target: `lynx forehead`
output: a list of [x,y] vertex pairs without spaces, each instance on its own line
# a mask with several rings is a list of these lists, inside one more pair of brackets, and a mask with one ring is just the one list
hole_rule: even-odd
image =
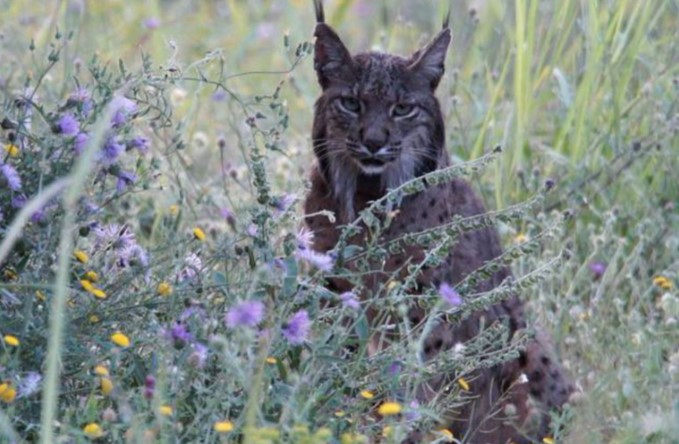
[[[444,122],[435,93],[444,72],[444,60],[452,37],[447,25],[428,44],[407,57],[373,52],[352,55],[332,28],[325,23],[321,3],[316,0],[317,20],[314,65],[322,91],[315,107],[312,140],[317,162],[311,173],[311,188],[305,203],[306,222],[314,234],[313,249],[325,253],[334,249],[344,225],[353,221],[359,211],[394,187],[414,178],[449,165],[450,160],[444,146]],[[441,426],[452,429],[466,442],[528,443],[541,440],[549,431],[549,410],[561,407],[573,391],[573,384],[554,358],[548,339],[534,339],[516,360],[475,371],[468,403],[443,415],[447,422]],[[467,217],[485,212],[483,205],[466,181],[456,178],[451,183],[432,186],[404,200],[389,226],[380,236],[379,241],[387,245],[405,233],[420,232],[448,223],[455,216]],[[436,287],[444,282],[454,286],[470,273],[502,254],[498,234],[488,227],[461,234],[440,266],[422,269],[416,277],[418,294],[424,288]],[[478,335],[483,325],[502,323],[508,326],[510,336],[526,327],[522,302],[516,294],[474,315],[457,324],[451,324],[440,318],[424,342],[421,353],[427,361]],[[369,271],[360,270],[366,292],[361,295],[368,308],[368,320],[375,325],[380,305],[374,296],[389,278],[404,279],[408,264],[420,264],[429,253],[424,247],[409,245]],[[445,390],[457,377],[453,373],[437,375],[417,389],[419,403],[445,402]],[[501,267],[496,273],[478,285],[476,292],[490,291],[512,274],[506,267]],[[428,314],[414,304],[404,320],[418,330]],[[330,278],[329,286],[339,292],[352,290],[348,281]],[[368,230],[349,240],[355,245],[366,245]],[[406,443],[426,442],[416,429]],[[319,214],[328,211],[335,213],[338,219],[331,221]],[[515,383],[522,373],[530,381],[519,386]],[[395,339],[380,336],[375,342],[379,344]],[[349,262],[344,266],[358,271],[358,265]],[[515,412],[509,418],[505,411]]]

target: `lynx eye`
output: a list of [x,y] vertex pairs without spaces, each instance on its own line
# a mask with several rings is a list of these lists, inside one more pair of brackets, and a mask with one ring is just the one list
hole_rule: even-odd
[[391,112],[394,117],[407,117],[413,115],[416,109],[414,105],[400,103],[393,106]]
[[350,113],[357,114],[361,108],[361,104],[359,100],[355,98],[351,97],[341,97],[339,100],[339,104],[342,109]]

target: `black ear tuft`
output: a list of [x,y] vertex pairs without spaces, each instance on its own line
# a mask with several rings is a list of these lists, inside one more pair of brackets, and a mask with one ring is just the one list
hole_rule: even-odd
[[[429,84],[432,90],[437,87],[445,71],[444,67],[447,50],[452,38],[450,29],[444,26],[444,29],[427,45],[415,53],[412,58],[414,60],[409,67],[410,71],[421,80]],[[444,25],[448,24],[444,21]]]
[[321,87],[325,90],[332,82],[347,83],[351,83],[355,81],[353,69],[353,62],[349,52],[341,40],[332,28],[324,23],[317,23],[314,35],[316,37],[314,59],[314,65]]
[[452,5],[449,4],[449,6],[447,14],[443,21],[442,30],[448,29],[450,26],[450,19],[451,15]]
[[322,0],[314,0],[314,4],[316,16],[317,23],[325,23],[324,11],[323,6]]

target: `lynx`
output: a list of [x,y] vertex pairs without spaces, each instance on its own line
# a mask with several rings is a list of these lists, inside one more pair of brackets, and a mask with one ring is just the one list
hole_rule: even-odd
[[[408,57],[375,52],[351,55],[337,34],[325,21],[321,0],[315,0],[316,16],[314,66],[322,92],[316,103],[312,134],[314,154],[317,160],[311,171],[311,187],[305,202],[306,223],[314,235],[313,249],[324,254],[334,249],[340,237],[341,227],[352,222],[369,203],[407,181],[450,165],[449,156],[444,146],[445,137],[443,116],[435,92],[444,72],[444,63],[451,36],[447,19],[441,32],[428,44]],[[446,415],[446,427],[465,443],[519,443],[540,442],[549,432],[549,411],[561,408],[574,390],[572,382],[555,358],[547,340],[535,337],[516,359],[491,368],[477,370],[470,385],[471,401]],[[418,232],[447,223],[456,215],[467,216],[485,213],[484,206],[466,181],[455,179],[451,182],[430,187],[405,199],[382,235],[385,242],[409,232]],[[470,273],[502,253],[498,234],[489,227],[462,234],[441,265],[423,270],[417,278],[418,288],[437,288],[444,283],[454,286]],[[475,313],[459,324],[439,322],[425,341],[422,352],[426,360],[440,353],[451,353],[455,344],[463,344],[478,335],[483,325],[505,323],[512,335],[526,327],[522,301],[515,295],[481,312]],[[419,263],[427,252],[422,247],[408,246],[404,252],[390,256],[381,270],[365,278],[365,287],[374,291],[407,263]],[[439,398],[446,386],[455,381],[455,375],[443,374],[422,385],[417,395],[422,404]],[[489,291],[510,276],[510,270],[503,268],[478,286],[477,291]],[[412,325],[420,325],[426,314],[421,308],[412,307],[407,314]],[[351,290],[348,282],[334,279],[327,285],[338,292]],[[425,433],[415,431],[406,439],[407,443],[426,442]],[[351,242],[359,245],[365,243],[365,233],[352,238]],[[337,218],[330,221],[321,211],[332,211]],[[515,382],[526,377],[529,381],[520,385]],[[378,319],[373,312],[369,319]]]

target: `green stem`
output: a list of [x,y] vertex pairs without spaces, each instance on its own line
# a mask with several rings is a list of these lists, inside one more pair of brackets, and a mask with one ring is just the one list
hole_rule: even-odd
[[68,186],[63,201],[65,211],[58,251],[58,260],[55,284],[49,322],[48,347],[42,399],[41,420],[41,444],[50,444],[54,442],[54,432],[53,428],[58,408],[60,365],[63,341],[64,319],[65,306],[69,292],[68,284],[70,259],[73,248],[73,230],[75,225],[78,200],[84,185],[94,165],[95,156],[107,130],[114,111],[109,104],[106,110],[99,118],[95,125],[90,139],[82,155],[76,164],[70,177],[63,180],[68,180]]

